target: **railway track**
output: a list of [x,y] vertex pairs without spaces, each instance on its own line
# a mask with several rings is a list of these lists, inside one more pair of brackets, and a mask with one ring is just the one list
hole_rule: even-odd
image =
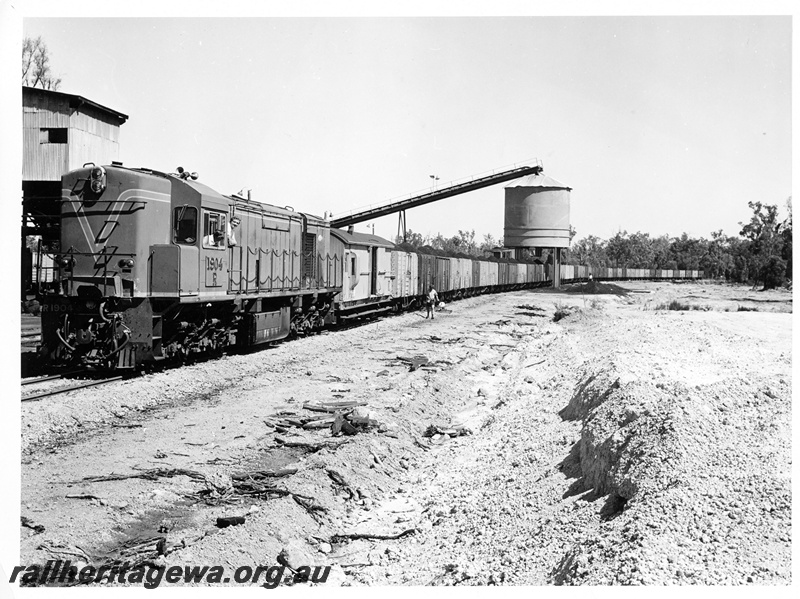
[[25,386],[62,378],[66,375],[62,374],[53,374],[55,375],[50,375],[38,377],[30,379],[24,380],[21,383],[22,386]]
[[[85,381],[65,386],[21,396],[21,402],[40,400],[52,396],[89,387],[96,386],[122,380],[124,376],[115,376],[110,378]],[[64,375],[51,375],[53,376],[42,377],[29,381],[23,381],[22,384],[24,386],[36,383],[43,382],[60,378],[64,378]]]

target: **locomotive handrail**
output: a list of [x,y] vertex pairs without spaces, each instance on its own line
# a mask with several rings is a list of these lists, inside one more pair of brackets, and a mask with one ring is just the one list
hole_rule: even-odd
[[[280,290],[284,291],[338,287],[342,285],[338,270],[342,258],[336,254],[309,251],[301,252],[290,250],[255,248],[239,246],[238,251],[239,264],[244,268],[229,268],[229,287],[231,292],[245,293]],[[304,276],[297,276],[294,272],[294,262],[298,259],[312,259],[314,264],[312,270]],[[256,257],[256,271],[252,277],[248,276],[251,270],[249,259],[251,255]],[[276,273],[274,261],[276,257],[281,259],[280,269]],[[270,265],[265,264],[261,257],[270,256]],[[288,273],[286,262],[287,258],[292,261]],[[246,250],[247,256],[244,264],[241,262]]]
[[[112,258],[120,256],[134,256],[138,255],[134,253],[117,252],[116,247],[112,253],[106,252],[108,248],[104,247],[102,251],[98,252],[80,252],[75,250],[74,246],[70,246],[65,252],[58,252],[58,255],[65,256],[85,256],[98,257],[105,256],[107,259],[100,265],[96,259],[94,266],[97,272],[99,270],[103,271],[101,276],[96,272],[94,276],[88,275],[90,278],[101,278],[104,289],[109,286],[109,278],[112,282],[111,286],[116,291],[117,287],[114,283],[114,277],[119,275],[108,276],[108,266]],[[68,285],[68,291],[71,296],[74,291],[75,277],[74,270],[70,269],[66,278]],[[83,277],[87,275],[77,275]]]
[[[238,273],[238,278],[236,284],[237,289],[235,290],[241,294],[241,282],[242,272],[241,268],[237,269],[233,269],[233,259],[234,253],[232,250],[231,255],[231,263],[229,267],[229,292],[234,292],[234,280],[233,273]],[[236,248],[239,252],[239,264],[241,267],[241,256],[242,246],[239,246]]]
[[55,252],[54,255],[73,255],[96,256],[107,256],[111,257],[120,256],[130,256],[134,257],[138,255],[136,253],[112,252],[114,253],[100,252],[83,252],[73,251],[72,247],[65,252]]
[[[258,261],[259,267],[257,268],[256,277],[257,281],[256,282],[256,290],[259,291],[262,289],[261,273],[260,260],[261,254],[266,254],[267,252],[260,247],[258,249],[259,263]],[[268,282],[265,278],[264,283]]]

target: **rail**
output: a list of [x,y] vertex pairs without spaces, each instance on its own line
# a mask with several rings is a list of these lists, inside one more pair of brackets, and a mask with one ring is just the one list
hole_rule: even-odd
[[[117,376],[106,379],[95,380],[79,383],[28,395],[22,397],[21,402],[38,400],[43,398],[93,386],[96,386],[121,380],[125,377],[122,376]],[[38,380],[37,382],[42,382],[42,380]]]

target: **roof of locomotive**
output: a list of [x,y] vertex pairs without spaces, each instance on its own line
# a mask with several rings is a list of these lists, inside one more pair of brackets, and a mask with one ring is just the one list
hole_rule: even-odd
[[250,200],[234,195],[225,195],[206,185],[190,178],[184,178],[168,173],[146,168],[130,168],[115,164],[106,168],[116,168],[159,177],[183,184],[202,195],[215,198],[219,201],[225,201],[233,203],[239,208],[248,207],[257,211],[266,208],[272,213],[288,217],[302,215],[321,223],[325,222],[321,216],[305,213],[300,213],[289,207],[281,207],[271,204]]
[[307,218],[313,219],[320,222],[324,222],[321,217],[307,213],[301,213],[288,206],[284,207],[280,207],[275,205],[244,198],[236,195],[224,196],[235,204],[236,208],[241,209],[249,209],[258,212],[265,209],[274,214],[285,216],[289,218],[293,216],[297,217],[304,214]]
[[138,168],[125,167],[120,164],[113,164],[104,168],[114,168],[136,172],[142,174],[158,177],[169,180],[173,182],[182,183],[200,194],[213,197],[219,200],[226,200],[230,201],[230,199],[204,184],[189,178],[184,178],[152,169],[140,167]]

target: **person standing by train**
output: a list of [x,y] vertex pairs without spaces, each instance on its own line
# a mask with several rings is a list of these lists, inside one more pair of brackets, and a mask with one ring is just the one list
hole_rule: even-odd
[[431,286],[428,293],[426,301],[426,305],[427,311],[425,318],[427,319],[429,314],[431,319],[434,319],[435,306],[437,305],[439,301],[438,294],[433,286]]

